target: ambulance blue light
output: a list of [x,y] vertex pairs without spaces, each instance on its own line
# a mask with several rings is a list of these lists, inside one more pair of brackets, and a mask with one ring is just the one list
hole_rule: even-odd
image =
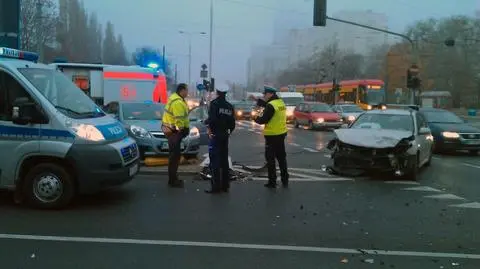
[[1,47],[0,48],[0,58],[11,58],[25,60],[35,62],[37,62],[39,57],[38,54],[31,52],[18,50],[9,48]]
[[159,64],[152,62],[150,63],[149,63],[146,65],[150,68],[155,69],[159,68]]

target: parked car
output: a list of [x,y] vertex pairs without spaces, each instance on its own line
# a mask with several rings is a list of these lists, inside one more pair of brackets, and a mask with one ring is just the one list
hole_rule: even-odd
[[364,112],[365,112],[362,108],[355,104],[336,104],[338,105],[333,105],[332,108],[333,110],[341,115],[343,122],[349,124],[353,122],[358,116]]
[[415,181],[420,167],[429,165],[432,159],[433,137],[427,123],[422,114],[413,109],[387,109],[385,110],[371,110],[360,115],[351,125],[334,131],[336,136],[327,146],[333,153],[333,170],[340,173],[349,173],[353,171],[370,172],[390,172],[397,176],[402,176]]
[[[123,124],[128,131],[130,136],[136,140],[139,148],[141,158],[143,159],[148,156],[167,156],[169,151],[168,142],[166,136],[161,130],[161,122],[165,106],[164,104],[148,102],[111,102],[106,108],[108,113],[112,115]],[[191,123],[190,126],[190,133],[182,142],[181,147],[183,155],[187,157],[193,157],[198,155],[201,143],[201,130],[206,129],[198,118],[195,114],[200,111],[195,109],[190,111],[189,115]]]
[[434,138],[434,148],[436,152],[449,151],[468,150],[473,155],[477,155],[480,149],[480,129],[476,128],[472,126],[452,112],[443,109],[429,108],[421,108],[420,113],[425,117]]
[[332,109],[329,105],[324,103],[302,102],[295,107],[294,114],[294,124],[297,129],[301,125],[306,126],[310,129],[323,128],[321,129],[330,128],[339,128],[343,123],[341,116]]

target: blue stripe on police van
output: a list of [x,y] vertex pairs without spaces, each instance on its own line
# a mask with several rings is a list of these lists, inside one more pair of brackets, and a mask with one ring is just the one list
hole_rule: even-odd
[[101,125],[97,125],[96,128],[102,133],[106,140],[111,140],[124,138],[127,134],[127,133],[124,127],[118,123],[112,123],[114,124]]
[[73,138],[74,136],[73,134],[67,131],[63,130],[47,129],[27,127],[20,127],[14,126],[0,125],[0,135],[17,136],[31,136],[54,137],[64,137],[68,138],[69,137]]

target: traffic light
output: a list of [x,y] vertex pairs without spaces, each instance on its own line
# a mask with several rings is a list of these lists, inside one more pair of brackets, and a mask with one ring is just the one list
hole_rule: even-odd
[[206,90],[209,91],[210,91],[210,82],[209,81],[204,79],[203,81],[203,85],[204,85]]
[[314,12],[313,25],[316,26],[326,26],[326,18],[327,20],[326,9],[327,9],[326,0],[314,0]]
[[212,76],[210,83],[210,87],[211,85],[210,91],[213,91],[211,92],[215,91],[215,80]]
[[407,69],[407,88],[412,89],[419,89],[421,85],[421,79],[409,69],[408,71]]

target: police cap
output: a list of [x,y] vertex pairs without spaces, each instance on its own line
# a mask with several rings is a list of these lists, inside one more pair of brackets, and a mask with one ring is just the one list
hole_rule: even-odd
[[264,88],[264,93],[273,93],[273,94],[277,93],[277,89],[271,86],[265,85]]

